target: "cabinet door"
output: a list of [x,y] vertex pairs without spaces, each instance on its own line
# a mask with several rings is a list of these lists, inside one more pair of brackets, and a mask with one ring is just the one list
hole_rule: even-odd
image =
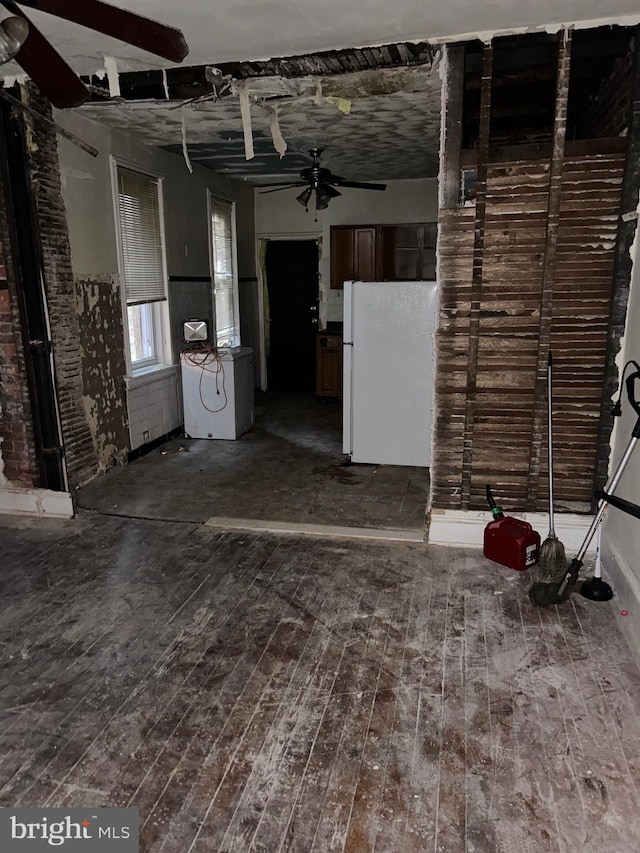
[[397,230],[395,226],[382,226],[380,230],[381,250],[380,248],[381,278],[382,281],[394,281],[397,279],[396,270],[396,234]]
[[316,386],[316,395],[322,397],[339,397],[342,393],[342,337],[318,335],[317,340]]
[[330,285],[332,289],[342,289],[345,281],[356,279],[354,257],[354,232],[353,228],[332,227],[330,239],[330,255],[331,277]]
[[356,227],[354,230],[354,253],[355,257],[354,270],[354,279],[364,281],[376,281],[379,277],[376,262],[376,227]]

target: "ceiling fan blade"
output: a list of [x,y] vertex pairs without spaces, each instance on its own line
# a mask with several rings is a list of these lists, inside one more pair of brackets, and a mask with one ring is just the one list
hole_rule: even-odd
[[363,189],[380,191],[384,191],[388,188],[386,184],[370,183],[366,183],[347,180],[333,176],[331,180],[332,184],[342,187]]
[[265,194],[272,193],[296,187],[305,186],[307,185],[306,182],[299,182],[290,184],[271,189],[260,191],[259,194]]
[[[27,19],[29,24],[29,35],[16,55],[15,60],[31,78],[41,92],[56,108],[67,108],[81,105],[90,97],[90,93],[74,72],[31,21]],[[2,3],[12,12],[26,18],[23,12],[10,0]]]
[[181,31],[177,29],[98,0],[19,0],[22,4],[84,26],[127,43],[174,62],[181,62],[188,53],[188,46]]

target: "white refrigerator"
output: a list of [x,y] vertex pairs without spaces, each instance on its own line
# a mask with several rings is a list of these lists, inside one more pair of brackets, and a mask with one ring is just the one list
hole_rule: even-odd
[[437,282],[369,282],[351,281],[344,284],[344,329],[343,452],[351,457],[351,462],[428,467],[431,461],[431,438],[434,386],[433,356],[438,304]]

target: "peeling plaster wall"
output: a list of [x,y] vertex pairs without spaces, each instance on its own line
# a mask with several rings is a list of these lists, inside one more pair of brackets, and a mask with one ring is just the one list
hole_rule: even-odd
[[388,189],[383,192],[344,189],[342,196],[332,201],[327,209],[318,213],[316,218],[312,209],[307,213],[296,200],[299,188],[263,195],[256,188],[256,237],[273,237],[320,236],[322,240],[320,267],[320,321],[323,325],[328,321],[341,321],[343,317],[343,290],[330,290],[330,229],[332,225],[383,224],[422,222],[436,222],[438,218],[438,194],[436,178],[388,182]]
[[[176,405],[177,367],[162,376],[137,377],[131,387],[126,388],[123,327],[110,156],[130,167],[160,176],[163,180],[163,203],[168,276],[175,279],[171,287],[202,287],[202,282],[190,283],[189,279],[210,277],[207,190],[236,202],[239,277],[255,277],[253,189],[196,165],[190,175],[182,157],[155,148],[126,133],[108,128],[70,111],[55,114],[57,122],[98,149],[98,158],[93,158],[67,140],[60,138],[60,160],[63,194],[66,205],[78,306],[82,328],[83,371],[85,375],[85,404],[101,466],[123,459],[128,451],[169,432],[181,425],[180,405]],[[167,341],[167,362],[173,363],[181,341]],[[188,298],[172,301],[174,305],[191,302]],[[257,346],[257,341],[244,340],[245,345]],[[179,322],[175,323],[172,337],[176,338]]]
[[75,286],[80,332],[79,342],[82,354],[83,400],[99,464],[99,474],[111,466],[125,461],[128,445],[128,425],[124,377],[126,368],[124,354],[124,336],[122,310],[118,284],[108,276],[99,279],[75,281]]

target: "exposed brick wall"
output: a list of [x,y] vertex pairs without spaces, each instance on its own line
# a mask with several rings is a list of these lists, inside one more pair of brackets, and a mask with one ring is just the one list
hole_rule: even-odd
[[30,400],[22,340],[20,318],[11,257],[4,188],[0,180],[0,275],[0,449],[4,466],[3,475],[9,482],[19,486],[30,487],[39,485],[36,462]]
[[[80,341],[80,329],[65,208],[61,192],[57,138],[55,131],[51,126],[25,114],[29,166],[38,216],[44,275],[51,329],[58,394],[58,400],[69,483],[72,488],[91,479],[98,471],[98,460],[83,398],[83,365]],[[40,113],[51,117],[51,106],[32,86],[22,97],[28,97],[30,106]]]
[[620,136],[626,131],[629,118],[629,111],[633,70],[633,52],[631,49],[626,55],[616,60],[610,75],[601,82],[597,95],[593,98],[586,116],[582,135],[587,138],[599,138]]

